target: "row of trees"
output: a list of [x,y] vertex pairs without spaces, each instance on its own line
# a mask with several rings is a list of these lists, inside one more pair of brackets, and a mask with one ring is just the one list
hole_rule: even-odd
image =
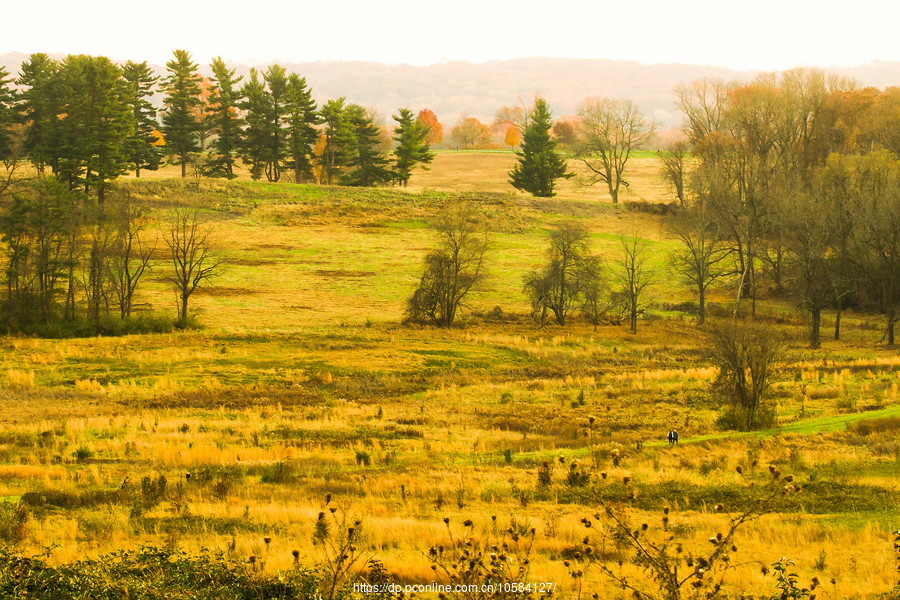
[[884,316],[886,342],[894,344],[896,322],[900,316],[900,165],[897,140],[900,136],[900,95],[895,91],[854,90],[852,83],[810,70],[795,70],[780,76],[762,76],[750,83],[700,82],[678,89],[679,104],[688,118],[685,145],[665,155],[664,172],[684,207],[672,222],[672,232],[683,244],[675,264],[698,292],[701,323],[705,316],[706,290],[720,278],[736,281],[735,311],[746,301],[754,315],[763,277],[770,282],[774,294],[790,296],[809,316],[809,342],[814,348],[820,345],[822,312],[830,308],[836,312],[834,339],[840,339],[840,314],[847,307],[871,308]]
[[[393,157],[388,157],[383,146],[386,131],[375,123],[375,116],[357,104],[348,104],[344,99],[330,100],[319,110],[305,79],[274,64],[263,72],[252,69],[246,81],[218,57],[211,63],[212,79],[204,79],[187,51],[176,50],[163,78],[156,76],[146,62],[117,65],[106,58],[80,55],[57,61],[44,54],[33,54],[22,64],[20,76],[14,80],[0,69],[0,159],[8,162],[27,159],[42,173],[48,170],[74,188],[103,199],[106,183],[128,171],[157,170],[165,157],[180,166],[183,178],[190,167],[205,176],[235,178],[239,164],[246,165],[252,178],[278,182],[288,173],[294,181],[372,185],[391,182],[406,184],[414,167],[427,164],[432,158],[428,140],[441,133],[435,114],[425,109],[417,116],[407,109],[399,109],[393,134]],[[161,91],[163,108],[159,112],[151,100]]]
[[[579,312],[595,326],[606,320],[618,321],[627,317],[631,333],[636,333],[638,318],[647,304],[647,288],[654,282],[656,273],[651,264],[648,246],[636,236],[622,236],[619,257],[608,265],[590,251],[590,232],[578,223],[563,222],[549,232],[545,263],[541,268],[525,275],[522,285],[532,304],[532,317],[541,324],[551,320],[564,326],[572,313]],[[410,321],[430,324],[440,327],[451,327],[468,294],[485,277],[485,255],[489,248],[484,232],[484,226],[471,206],[455,206],[439,214],[434,223],[439,239],[438,247],[426,255],[424,272],[417,288],[408,302],[406,316]]]
[[145,275],[151,268],[151,259],[158,246],[163,245],[171,267],[165,274],[178,296],[178,316],[174,326],[183,328],[189,325],[188,301],[198,287],[218,272],[220,264],[209,252],[208,231],[199,224],[196,212],[177,211],[165,224],[161,241],[148,235],[149,219],[127,193],[114,191],[109,194],[113,201],[102,204],[78,190],[72,190],[67,182],[56,176],[36,177],[20,187],[0,207],[0,237],[3,241],[5,293],[2,304],[2,325],[5,330],[46,332],[51,334],[96,333],[108,328],[117,331],[171,328],[172,320],[138,320],[134,327],[128,325],[136,308],[136,294]]

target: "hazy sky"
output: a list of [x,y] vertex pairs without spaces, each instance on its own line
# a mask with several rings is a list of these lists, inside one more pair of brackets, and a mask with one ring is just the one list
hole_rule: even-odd
[[634,60],[646,63],[682,63],[718,65],[739,69],[775,70],[799,66],[857,65],[877,60],[900,61],[897,25],[900,20],[900,3],[896,0],[751,0],[544,0],[457,0],[347,0],[203,1],[194,0],[137,2],[133,0],[0,0],[0,14],[6,24],[0,37],[0,51],[103,54],[111,58],[166,62],[174,48],[187,48],[200,63],[220,54],[225,60],[300,62],[318,60],[362,60],[420,65],[457,60],[481,61],[537,56]]

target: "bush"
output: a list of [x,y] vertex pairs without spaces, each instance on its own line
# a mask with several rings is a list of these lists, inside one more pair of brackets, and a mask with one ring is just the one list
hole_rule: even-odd
[[322,594],[323,572],[299,566],[289,571],[271,575],[250,572],[225,559],[222,555],[203,551],[199,556],[191,556],[181,551],[144,547],[139,550],[120,552],[57,567],[49,565],[40,560],[20,557],[0,549],[0,598],[30,598],[34,600],[116,600],[122,598],[140,598],[146,600],[281,600],[318,597]]
[[865,419],[848,425],[848,430],[859,435],[866,436],[873,434],[892,432],[900,430],[900,417],[895,416],[876,419]]
[[30,513],[27,506],[21,502],[15,504],[7,502],[0,502],[0,542],[14,546],[18,545],[26,539],[28,534],[28,526],[30,519]]

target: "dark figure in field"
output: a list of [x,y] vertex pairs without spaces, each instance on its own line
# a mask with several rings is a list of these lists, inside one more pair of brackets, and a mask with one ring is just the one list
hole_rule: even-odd
[[674,444],[675,440],[675,434],[674,430],[670,430],[667,435],[667,439],[669,444],[670,445]]
[[672,432],[673,440],[672,444],[678,444],[679,439],[679,435],[678,432],[673,430]]

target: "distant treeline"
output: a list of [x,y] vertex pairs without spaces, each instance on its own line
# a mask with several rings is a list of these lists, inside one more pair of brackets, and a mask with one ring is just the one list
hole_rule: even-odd
[[[116,65],[107,58],[79,55],[56,61],[43,54],[32,54],[21,66],[21,75],[15,80],[0,68],[0,155],[4,160],[27,159],[42,173],[48,170],[74,188],[103,198],[105,183],[129,171],[157,170],[164,159],[181,166],[182,174],[234,178],[237,164],[245,165],[254,179],[306,181],[352,185],[405,184],[414,166],[431,161],[427,138],[436,119],[429,110],[417,116],[407,109],[399,109],[393,132],[375,124],[375,117],[359,105],[346,103],[342,97],[317,108],[305,79],[274,64],[262,73],[252,69],[246,82],[217,58],[211,63],[212,79],[204,79],[188,53],[179,49],[167,66],[167,75],[160,79],[145,62]],[[163,109],[158,111],[149,99],[160,90],[163,94]]]

